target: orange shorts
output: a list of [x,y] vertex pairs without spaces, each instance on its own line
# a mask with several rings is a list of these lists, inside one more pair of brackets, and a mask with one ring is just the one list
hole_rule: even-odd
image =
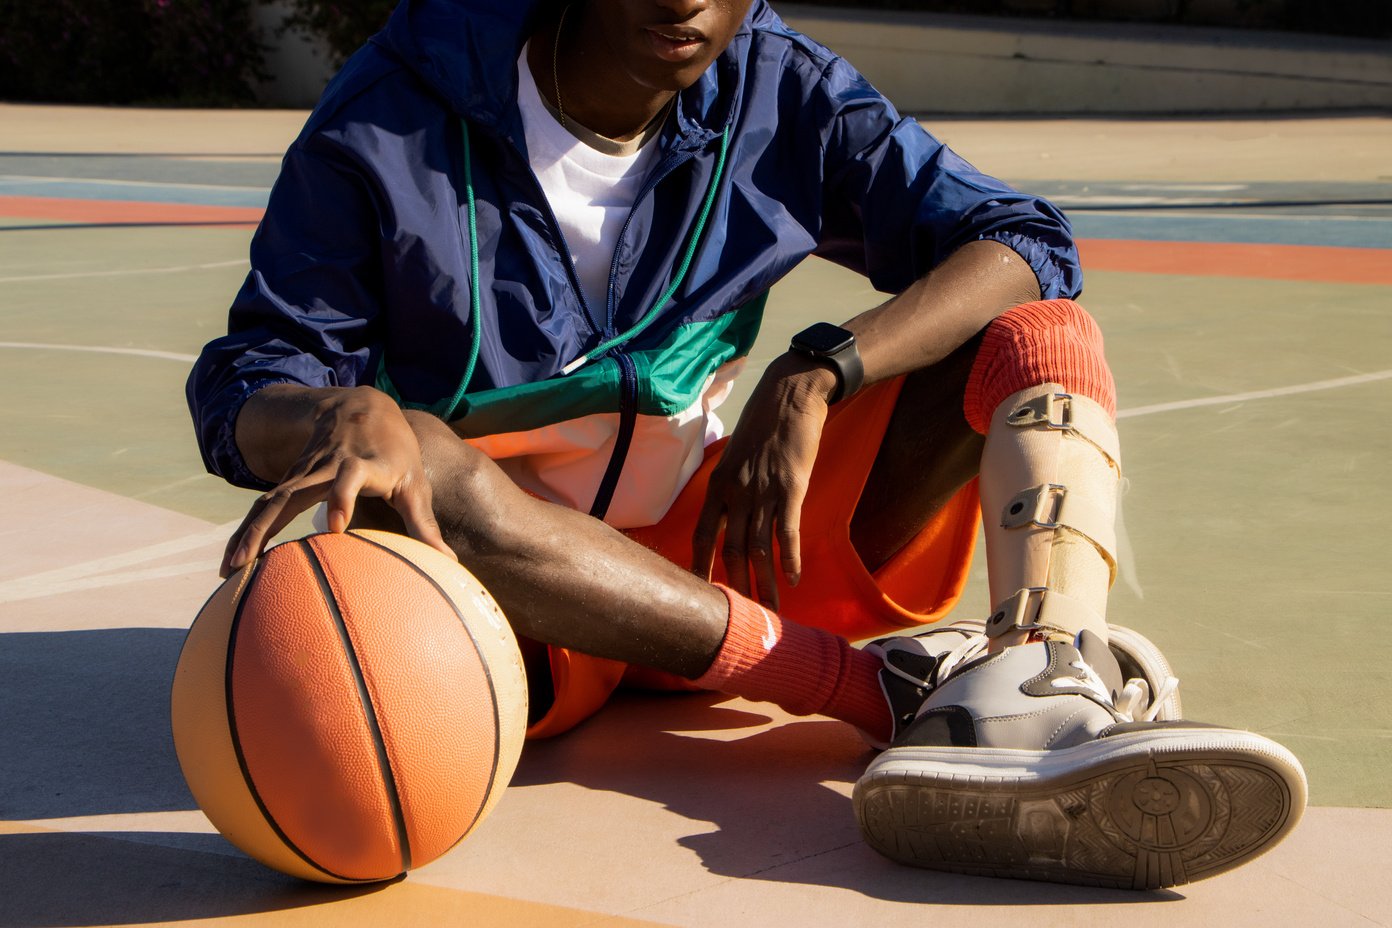
[[[857,640],[939,620],[954,607],[964,588],[977,534],[979,507],[976,480],[969,483],[889,562],[872,572],[863,567],[848,534],[851,519],[887,428],[903,382],[901,378],[874,385],[830,410],[804,503],[800,528],[803,568],[799,586],[789,587],[779,581],[780,616]],[[628,665],[556,647],[546,648],[555,697],[548,712],[528,728],[528,737],[537,738],[560,734],[597,712],[624,680]],[[706,449],[704,462],[657,525],[625,531],[627,535],[685,568],[692,561],[692,535],[704,501],[709,477],[725,446],[724,438]],[[667,676],[634,668],[637,676],[649,682]],[[715,581],[724,583],[724,572],[717,556]]]

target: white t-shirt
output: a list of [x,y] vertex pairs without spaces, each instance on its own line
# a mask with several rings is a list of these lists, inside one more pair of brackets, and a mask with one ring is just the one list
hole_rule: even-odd
[[594,149],[561,126],[541,97],[527,62],[526,46],[518,60],[519,88],[518,100],[530,163],[563,232],[585,299],[595,319],[605,319],[608,284],[616,240],[634,204],[659,148],[650,139],[632,154],[610,154]]

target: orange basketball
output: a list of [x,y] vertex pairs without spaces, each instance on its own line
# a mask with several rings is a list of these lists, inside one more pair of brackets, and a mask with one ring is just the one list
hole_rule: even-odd
[[514,772],[525,732],[527,712],[525,677],[516,641],[496,602],[467,570],[430,547],[400,535],[362,530],[346,534],[319,534],[277,546],[227,580],[203,607],[187,636],[174,678],[171,709],[175,748],[190,790],[210,820],[234,845],[271,867],[312,881],[353,882],[388,879],[437,858],[470,833],[496,802]]

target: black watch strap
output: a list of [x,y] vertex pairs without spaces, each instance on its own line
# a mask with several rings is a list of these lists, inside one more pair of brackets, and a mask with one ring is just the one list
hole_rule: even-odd
[[807,328],[793,337],[789,350],[828,363],[837,375],[839,385],[828,400],[833,404],[858,392],[864,381],[864,371],[854,334],[848,330],[822,321]]

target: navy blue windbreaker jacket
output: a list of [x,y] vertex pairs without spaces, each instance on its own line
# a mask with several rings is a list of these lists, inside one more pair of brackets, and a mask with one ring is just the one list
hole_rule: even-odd
[[[656,142],[661,152],[615,247],[607,304],[588,306],[577,285],[560,230],[528,162],[517,98],[517,56],[531,30],[536,4],[517,0],[405,0],[382,31],[346,63],[288,152],[251,247],[251,270],[230,311],[229,333],[205,346],[186,389],[206,466],[239,486],[265,486],[246,467],[234,443],[235,415],[252,392],[275,382],[320,386],[379,385],[405,405],[432,409],[498,459],[521,454],[517,440],[488,444],[486,436],[519,436],[542,456],[523,485],[602,515],[650,419],[676,421],[711,392],[750,349],[767,289],[808,255],[816,254],[864,274],[879,291],[897,293],[965,243],[986,238],[1007,244],[1034,268],[1044,298],[1076,296],[1082,284],[1068,222],[1056,208],[979,172],[896,110],[846,61],[786,26],[763,0],[757,0],[732,44],[697,83],[682,93]],[[558,466],[539,437],[558,422],[611,422],[589,448],[602,460],[598,487],[561,492],[543,478]],[[598,347],[605,348],[573,375],[560,369]],[[688,453],[677,470],[694,469]]]

